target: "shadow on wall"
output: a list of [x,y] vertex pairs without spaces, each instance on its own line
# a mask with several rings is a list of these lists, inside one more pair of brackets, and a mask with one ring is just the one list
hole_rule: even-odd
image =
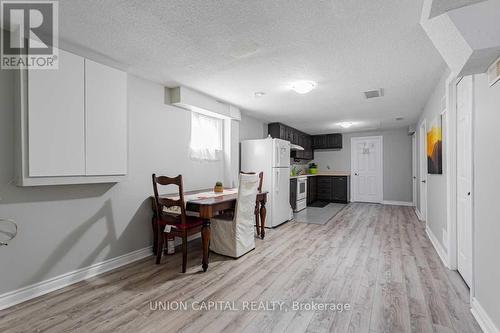
[[151,210],[150,200],[148,199],[143,201],[132,218],[127,225],[126,229],[119,233],[123,236],[118,237],[114,217],[111,199],[107,199],[99,210],[91,217],[82,223],[78,223],[76,228],[71,231],[40,266],[39,270],[34,273],[29,279],[25,281],[24,285],[28,285],[45,280],[50,271],[73,249],[78,242],[94,225],[104,223],[106,226],[106,233],[102,235],[102,239],[92,252],[85,257],[80,263],[76,269],[85,268],[94,264],[102,251],[109,249],[105,257],[101,261],[116,257],[124,253],[121,245],[129,243],[129,239],[123,239],[137,234],[138,231],[132,230],[128,230],[139,225],[142,226],[144,221],[150,220],[144,215],[150,214]]
[[100,197],[113,187],[114,183],[79,185],[68,185],[46,186],[24,187],[19,187],[12,183],[1,184],[0,195],[3,204],[16,203],[45,202],[53,201],[70,200],[96,197]]

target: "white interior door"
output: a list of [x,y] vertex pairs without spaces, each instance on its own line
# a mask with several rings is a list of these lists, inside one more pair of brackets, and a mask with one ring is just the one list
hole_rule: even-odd
[[381,203],[383,200],[383,178],[382,155],[382,136],[375,137],[351,138],[351,148],[352,190],[353,196],[352,201]]
[[420,169],[419,175],[420,197],[420,204],[419,211],[423,220],[426,221],[427,217],[427,149],[427,138],[426,123],[427,122],[423,121],[419,128],[419,155]]
[[458,270],[467,284],[470,286],[472,279],[472,123],[473,93],[472,76],[466,76],[457,84],[457,248]]
[[413,206],[416,206],[417,202],[416,203],[417,197],[417,186],[418,182],[417,175],[417,146],[416,135],[415,132],[412,136],[412,200]]

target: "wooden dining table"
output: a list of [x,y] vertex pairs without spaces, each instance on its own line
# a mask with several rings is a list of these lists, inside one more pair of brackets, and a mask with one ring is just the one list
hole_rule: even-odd
[[[196,198],[195,195],[208,192],[212,190],[205,189],[185,192],[186,212],[197,212],[202,220],[203,219],[202,235],[203,253],[202,265],[203,271],[207,271],[209,260],[209,247],[211,234],[210,225],[210,219],[216,216],[221,212],[226,210],[235,209],[238,195],[237,190],[235,193],[233,188],[231,193],[208,197],[203,197]],[[267,196],[268,191],[257,192],[255,207],[255,218],[257,234],[263,240],[265,236],[266,208]],[[156,252],[156,245],[158,241],[158,230],[155,221],[153,217],[153,223],[154,245],[153,252]],[[156,214],[156,202],[152,196],[152,205],[153,213]],[[165,194],[159,196],[166,198],[177,196],[179,194]]]

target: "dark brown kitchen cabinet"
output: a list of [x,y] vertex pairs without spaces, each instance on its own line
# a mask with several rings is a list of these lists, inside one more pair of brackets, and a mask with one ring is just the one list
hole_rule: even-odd
[[310,204],[316,201],[317,201],[317,177],[313,176],[307,178],[307,204]]
[[304,149],[303,154],[303,159],[308,160],[313,160],[314,158],[314,152],[312,148],[312,137],[307,135],[304,138],[303,145]]
[[326,135],[316,135],[312,136],[313,141],[312,145],[313,149],[321,149],[326,147]]
[[316,176],[317,178],[317,200],[324,201],[331,201],[332,197],[333,188],[332,187],[332,181],[330,176]]
[[331,201],[335,202],[344,203],[348,203],[350,194],[349,177],[347,176],[333,176],[332,179],[332,189],[333,187],[332,195],[332,199]]
[[342,134],[338,133],[334,133],[332,134],[314,135],[313,138],[313,144],[312,148],[315,149],[342,149]]
[[285,140],[297,145],[301,146],[305,149],[302,151],[291,151],[291,157],[302,160],[312,160],[314,156],[312,145],[312,137],[309,135],[298,130],[288,126],[281,123],[269,123],[268,126],[268,134],[273,138],[277,138]]
[[296,208],[297,189],[297,179],[295,178],[291,179],[290,180],[290,197],[289,201],[292,208],[294,211]]
[[[349,176],[317,176],[308,178],[317,178],[316,191],[316,196],[314,201],[318,200],[322,201],[342,203],[349,203],[350,191]],[[311,196],[315,196],[311,192]]]

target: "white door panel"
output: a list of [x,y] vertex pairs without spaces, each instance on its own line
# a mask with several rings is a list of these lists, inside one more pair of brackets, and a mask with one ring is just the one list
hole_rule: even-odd
[[472,279],[472,178],[472,110],[473,106],[472,93],[472,77],[468,76],[463,78],[457,85],[457,252],[458,270],[466,282],[470,287]]
[[352,138],[351,145],[351,155],[353,191],[353,201],[370,202],[381,202],[383,197],[382,178],[382,137],[368,137],[366,138]]

